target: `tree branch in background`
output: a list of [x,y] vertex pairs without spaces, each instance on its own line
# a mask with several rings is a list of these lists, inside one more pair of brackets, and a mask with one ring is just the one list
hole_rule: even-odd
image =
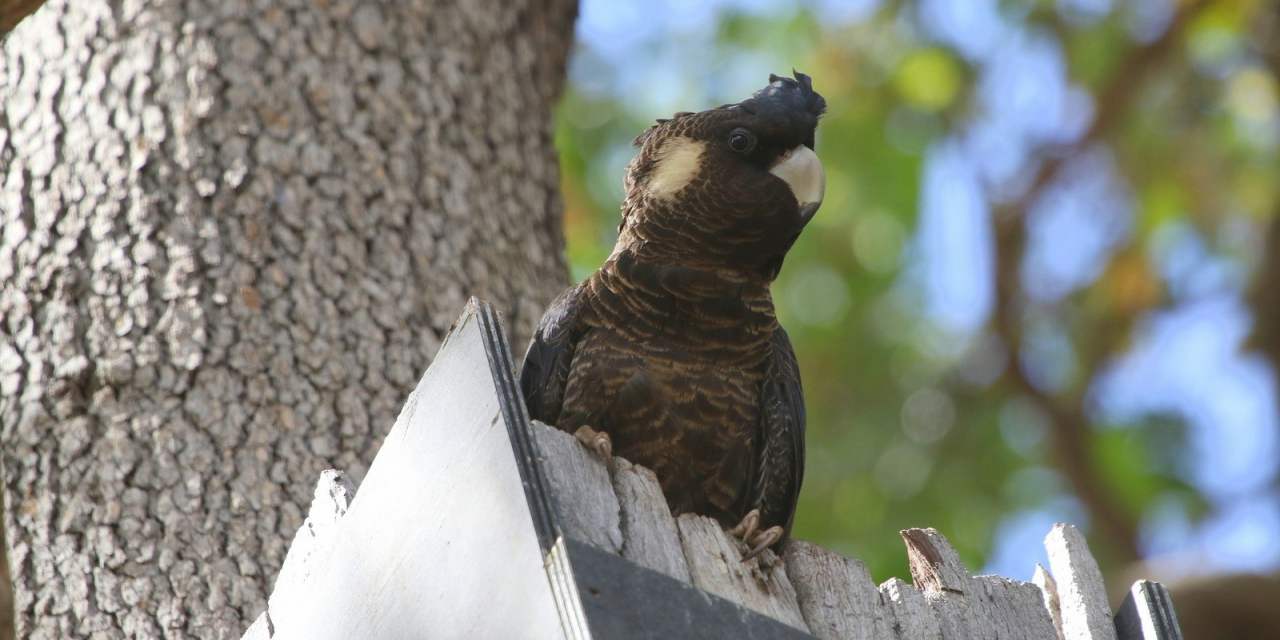
[[[1277,390],[1280,390],[1280,206],[1272,215],[1261,262],[1255,274],[1249,301],[1254,317],[1253,329],[1247,347],[1260,353],[1267,359],[1277,377]],[[1276,76],[1280,82],[1280,72]]]
[[[1185,4],[1161,37],[1127,55],[1098,95],[1094,121],[1084,135],[1073,144],[1046,155],[1028,189],[1018,198],[997,208],[994,218],[996,245],[996,268],[994,328],[1009,350],[1011,361],[1001,380],[1033,401],[1049,418],[1053,462],[1065,475],[1077,495],[1122,562],[1139,557],[1135,517],[1125,510],[1105,484],[1092,460],[1088,418],[1084,411],[1083,393],[1056,396],[1036,386],[1022,368],[1022,295],[1018,276],[1026,250],[1025,220],[1030,209],[1059,175],[1068,161],[1108,134],[1128,110],[1142,82],[1176,45],[1191,18],[1210,4],[1204,0]],[[1095,366],[1109,359],[1112,352],[1091,354]],[[1104,318],[1101,324],[1114,328],[1114,323]]]
[[33,12],[43,4],[45,0],[0,0],[0,40],[10,31],[25,17]]
[[[1280,197],[1277,198],[1269,225],[1262,256],[1252,283],[1249,302],[1254,315],[1254,324],[1248,347],[1261,353],[1269,362],[1277,378],[1277,389],[1280,390]],[[1260,19],[1256,21],[1252,41],[1256,50],[1267,66],[1276,83],[1280,86],[1280,3],[1261,12]]]

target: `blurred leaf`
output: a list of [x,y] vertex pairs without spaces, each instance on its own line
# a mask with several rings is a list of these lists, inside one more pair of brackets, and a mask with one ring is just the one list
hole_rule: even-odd
[[1093,436],[1095,461],[1112,494],[1117,496],[1128,512],[1141,512],[1142,508],[1160,494],[1162,483],[1153,472],[1142,434],[1135,429],[1113,428],[1100,431]]
[[1093,457],[1107,486],[1131,513],[1143,513],[1160,499],[1176,494],[1188,507],[1197,507],[1196,512],[1203,512],[1203,499],[1196,499],[1197,491],[1178,475],[1178,469],[1186,467],[1186,426],[1182,420],[1172,415],[1151,415],[1135,424],[1117,427],[1104,427],[1093,434]]
[[1141,229],[1144,234],[1152,232],[1166,223],[1179,217],[1185,213],[1186,205],[1181,185],[1168,177],[1164,179],[1156,179],[1140,192],[1140,217]]
[[1242,22],[1247,14],[1246,10],[1247,2],[1215,2],[1193,21],[1188,30],[1188,44],[1193,60],[1203,65],[1212,66],[1222,63],[1242,46]]
[[1073,78],[1086,86],[1097,88],[1109,76],[1124,50],[1131,44],[1120,18],[1102,21],[1096,28],[1073,30],[1067,43],[1067,53]]
[[956,97],[960,89],[961,70],[956,60],[942,49],[931,48],[914,51],[903,60],[893,81],[899,93],[908,104],[925,111],[939,111],[950,105]]
[[1159,276],[1152,268],[1145,254],[1139,251],[1122,251],[1112,260],[1100,280],[1106,293],[1109,308],[1124,316],[1132,316],[1155,307],[1162,300],[1163,287]]

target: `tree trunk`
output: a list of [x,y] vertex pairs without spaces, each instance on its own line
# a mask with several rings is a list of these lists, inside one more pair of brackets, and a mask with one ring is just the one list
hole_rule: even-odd
[[503,311],[521,346],[546,302],[565,285],[556,161],[552,147],[551,107],[560,90],[575,10],[572,0],[360,3],[351,0],[120,2],[51,0],[5,39],[0,77],[0,463],[18,637],[236,637],[260,610],[321,469],[343,467],[358,479],[468,294],[485,296]]
[[[0,640],[10,640],[14,639],[13,630],[13,605],[10,575],[8,571],[5,555],[5,532],[3,526],[0,526]],[[0,516],[3,516],[3,496],[0,492]]]

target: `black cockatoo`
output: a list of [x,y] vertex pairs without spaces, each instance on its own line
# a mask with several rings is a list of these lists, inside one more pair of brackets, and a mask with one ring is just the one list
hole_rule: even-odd
[[805,415],[798,366],[789,338],[776,319],[770,289],[788,250],[819,207],[826,179],[814,149],[815,129],[826,104],[806,75],[794,72],[794,79],[770,75],[770,84],[742,102],[658,121],[634,141],[640,150],[627,169],[620,235],[612,254],[594,275],[557,297],[543,317],[522,364],[521,387],[531,416],[571,433],[605,457],[610,451],[655,471],[673,512],[711,515],[747,543],[750,556],[787,539],[803,475]]

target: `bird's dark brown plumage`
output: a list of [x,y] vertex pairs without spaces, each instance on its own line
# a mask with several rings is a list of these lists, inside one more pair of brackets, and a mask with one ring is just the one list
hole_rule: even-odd
[[640,150],[628,169],[619,240],[610,258],[587,280],[563,293],[547,310],[526,355],[520,382],[531,416],[571,432],[585,425],[610,434],[616,454],[655,470],[674,513],[704,513],[731,527],[752,509],[760,509],[762,527],[779,525],[789,532],[803,473],[805,416],[797,363],[789,339],[776,320],[769,288],[786,254],[817,205],[803,206],[793,184],[770,172],[794,150],[812,149],[817,120],[826,105],[802,73],[794,79],[770,76],[770,84],[746,101],[698,113],[682,113],[660,122],[636,139]]

